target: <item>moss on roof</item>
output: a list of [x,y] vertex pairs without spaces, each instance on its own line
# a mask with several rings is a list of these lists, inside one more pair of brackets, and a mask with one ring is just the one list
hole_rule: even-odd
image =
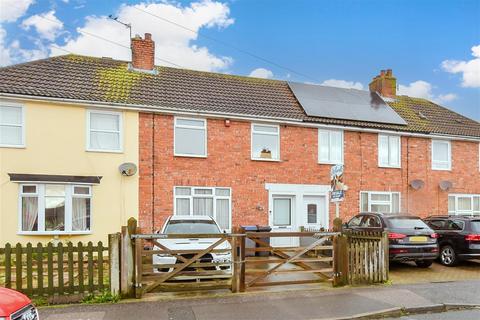
[[172,110],[242,115],[252,117],[282,119],[344,126],[363,127],[389,130],[480,137],[480,124],[428,100],[403,96],[398,96],[387,103],[406,121],[408,125],[398,125],[370,122],[307,116],[285,81],[276,80],[157,66],[157,75],[128,70],[128,62],[111,59],[69,54],[6,67],[0,68],[0,93],[25,95],[77,100],[106,102],[148,106],[152,108],[168,108]]

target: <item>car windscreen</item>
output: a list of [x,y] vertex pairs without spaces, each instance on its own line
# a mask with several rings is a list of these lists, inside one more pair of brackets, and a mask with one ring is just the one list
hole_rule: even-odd
[[480,220],[475,220],[471,221],[471,228],[473,232],[480,234]]
[[170,220],[165,229],[165,234],[214,234],[221,233],[217,225],[213,221],[201,220]]
[[418,218],[404,217],[392,217],[388,219],[387,219],[389,227],[391,228],[400,229],[429,229],[429,228],[422,220]]

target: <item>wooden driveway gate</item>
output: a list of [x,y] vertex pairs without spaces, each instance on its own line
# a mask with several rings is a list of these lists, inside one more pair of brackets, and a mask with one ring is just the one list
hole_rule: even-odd
[[[245,268],[245,288],[264,286],[311,283],[325,281],[333,281],[334,275],[334,256],[333,237],[340,234],[337,232],[247,232],[245,238],[251,240],[256,244],[256,248],[248,248],[243,252],[268,253],[263,257],[253,256],[245,258],[246,267]],[[268,240],[276,237],[299,237],[314,238],[308,246],[291,247],[271,247]],[[289,278],[288,275],[310,274],[311,277],[295,279]],[[275,280],[273,276],[282,277],[284,274],[286,279]]]
[[[191,234],[187,235],[169,234],[135,234],[131,236],[134,242],[135,252],[135,294],[138,299],[145,293],[158,290],[169,291],[231,288],[232,269],[230,261],[212,260],[212,254],[232,252],[230,244],[224,248],[217,248],[224,243],[232,241],[232,235],[228,234]],[[213,243],[206,248],[201,250],[173,250],[167,247],[162,241],[168,239],[213,239]],[[176,262],[171,264],[155,264],[153,260],[154,255],[166,256],[176,258]]]
[[[136,220],[132,218],[127,226],[122,228],[121,238],[119,271],[111,271],[111,278],[119,273],[121,292],[123,296],[140,298],[145,293],[156,291],[168,291],[210,289],[229,289],[233,292],[242,292],[252,288],[276,285],[302,284],[320,282],[330,282],[335,286],[352,284],[384,282],[388,280],[388,239],[385,234],[336,232],[242,232],[215,234],[140,234],[136,224]],[[171,239],[200,239],[205,239],[205,248],[198,250],[174,250],[168,246]],[[300,239],[298,247],[272,247],[269,240],[280,237],[296,237]],[[154,255],[177,258],[170,264],[154,264]],[[339,230],[339,222],[334,230]]]

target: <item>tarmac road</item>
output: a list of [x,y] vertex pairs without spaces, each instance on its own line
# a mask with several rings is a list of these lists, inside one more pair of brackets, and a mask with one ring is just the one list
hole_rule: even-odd
[[[350,317],[363,313],[376,312],[397,307],[413,308],[442,303],[480,304],[480,280],[458,282],[421,284],[415,285],[371,286],[364,288],[350,288],[301,291],[293,291],[277,293],[253,293],[230,295],[220,297],[179,299],[168,301],[161,300],[99,305],[74,305],[65,307],[41,308],[40,315],[42,320],[148,320],[152,319],[179,320],[256,320],[287,320],[324,319],[340,317]],[[469,310],[455,313],[451,312],[432,315],[417,315],[404,318],[405,319],[466,319],[473,320],[480,319],[477,310]]]

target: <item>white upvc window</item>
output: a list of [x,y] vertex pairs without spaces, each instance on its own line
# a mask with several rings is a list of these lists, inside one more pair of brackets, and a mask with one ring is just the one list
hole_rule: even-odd
[[448,215],[475,215],[480,216],[480,194],[448,194]]
[[19,196],[19,234],[47,234],[51,235],[60,234],[83,234],[90,233],[91,227],[91,186],[85,185],[75,185],[55,184],[21,184]]
[[24,107],[20,105],[12,103],[1,101],[0,108],[0,147],[9,147],[20,148],[25,146],[25,122]]
[[324,164],[343,164],[343,145],[344,147],[343,131],[339,130],[332,130],[318,129],[318,162]]
[[202,187],[176,186],[174,189],[174,215],[206,215],[214,218],[222,230],[231,231],[231,188],[221,187]]
[[391,213],[399,213],[401,209],[400,204],[400,192],[391,192],[369,191],[360,191],[360,206],[361,212],[368,212]]
[[175,117],[174,122],[174,156],[199,157],[207,157],[207,123],[206,119],[192,118]]
[[280,160],[280,127],[277,125],[260,124],[252,123],[251,128],[251,156],[252,160],[276,161]]
[[451,142],[447,140],[432,140],[431,145],[432,169],[435,170],[451,170]]
[[378,163],[379,167],[401,168],[401,136],[378,134]]
[[123,118],[121,112],[94,110],[87,110],[87,151],[110,152],[123,152]]

